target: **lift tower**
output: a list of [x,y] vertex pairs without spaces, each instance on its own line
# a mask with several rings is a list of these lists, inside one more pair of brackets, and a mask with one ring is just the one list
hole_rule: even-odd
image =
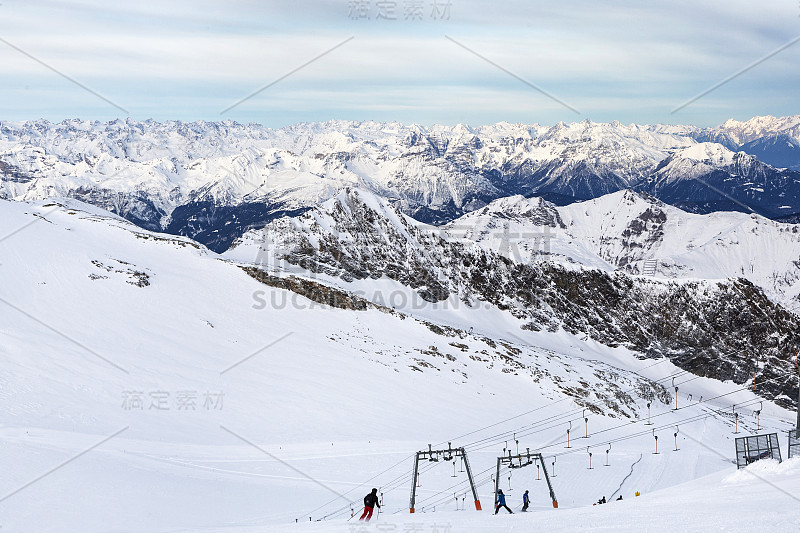
[[463,447],[457,448],[453,448],[450,442],[446,450],[432,450],[430,443],[428,450],[416,452],[414,463],[411,492],[410,505],[410,512],[415,513],[416,490],[419,476],[419,461],[426,460],[433,462],[438,462],[440,458],[446,461],[450,461],[454,458],[461,457],[463,461],[473,495],[475,506],[478,511],[482,510],[472,474],[466,451]]
[[497,458],[497,469],[495,479],[495,502],[496,504],[499,488],[500,471],[503,464],[507,464],[512,469],[525,467],[533,464],[539,461],[546,481],[548,485],[551,500],[554,508],[558,508],[558,504],[551,481],[549,476],[541,453],[531,453],[528,448],[525,454],[512,455],[510,449],[507,456],[502,456]]

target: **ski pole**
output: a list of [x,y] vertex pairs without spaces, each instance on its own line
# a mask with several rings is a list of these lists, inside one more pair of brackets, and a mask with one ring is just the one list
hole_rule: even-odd
[[[349,521],[356,515],[354,514],[359,514],[357,513],[353,514],[347,521]],[[358,511],[363,513],[363,511],[365,508],[366,507],[362,507],[360,511]]]

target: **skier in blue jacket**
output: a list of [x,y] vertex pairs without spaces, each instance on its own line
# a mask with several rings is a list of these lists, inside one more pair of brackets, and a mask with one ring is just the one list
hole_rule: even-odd
[[523,496],[523,503],[522,512],[526,512],[529,506],[530,501],[529,498],[529,492],[530,491],[526,490]]
[[506,504],[505,496],[502,490],[498,488],[496,507],[495,515],[496,515],[501,507],[505,508],[510,514],[514,514],[511,510]]

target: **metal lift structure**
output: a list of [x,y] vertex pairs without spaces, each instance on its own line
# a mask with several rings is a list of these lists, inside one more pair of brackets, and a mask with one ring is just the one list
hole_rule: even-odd
[[543,457],[541,453],[531,453],[528,448],[525,454],[512,455],[510,449],[507,456],[502,456],[497,458],[497,467],[496,471],[494,492],[496,505],[499,488],[500,471],[502,466],[506,464],[512,469],[523,468],[537,463],[540,463],[546,481],[548,485],[551,500],[554,508],[558,508],[558,503],[554,491]]
[[441,460],[448,462],[453,460],[459,457],[463,458],[463,462],[468,478],[472,492],[476,509],[480,511],[482,510],[472,474],[466,451],[463,447],[457,448],[453,448],[450,442],[446,450],[432,450],[430,443],[428,450],[416,452],[414,463],[410,502],[410,513],[415,513],[416,494],[416,490],[419,478],[419,465],[420,461],[425,460],[432,462],[437,462]]

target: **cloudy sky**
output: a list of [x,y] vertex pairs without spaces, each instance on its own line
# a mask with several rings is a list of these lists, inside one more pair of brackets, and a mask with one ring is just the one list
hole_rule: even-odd
[[[756,115],[800,115],[800,41],[800,2],[796,0],[729,0],[721,1],[647,0],[478,1],[468,0],[252,0],[67,1],[3,0],[0,4],[0,120],[83,118],[105,120],[128,116],[136,119],[233,120],[278,127],[297,122],[341,119],[477,125],[502,121],[549,124],[582,120],[715,125],[729,118],[746,119]],[[731,80],[675,112],[676,108],[737,73]]]

